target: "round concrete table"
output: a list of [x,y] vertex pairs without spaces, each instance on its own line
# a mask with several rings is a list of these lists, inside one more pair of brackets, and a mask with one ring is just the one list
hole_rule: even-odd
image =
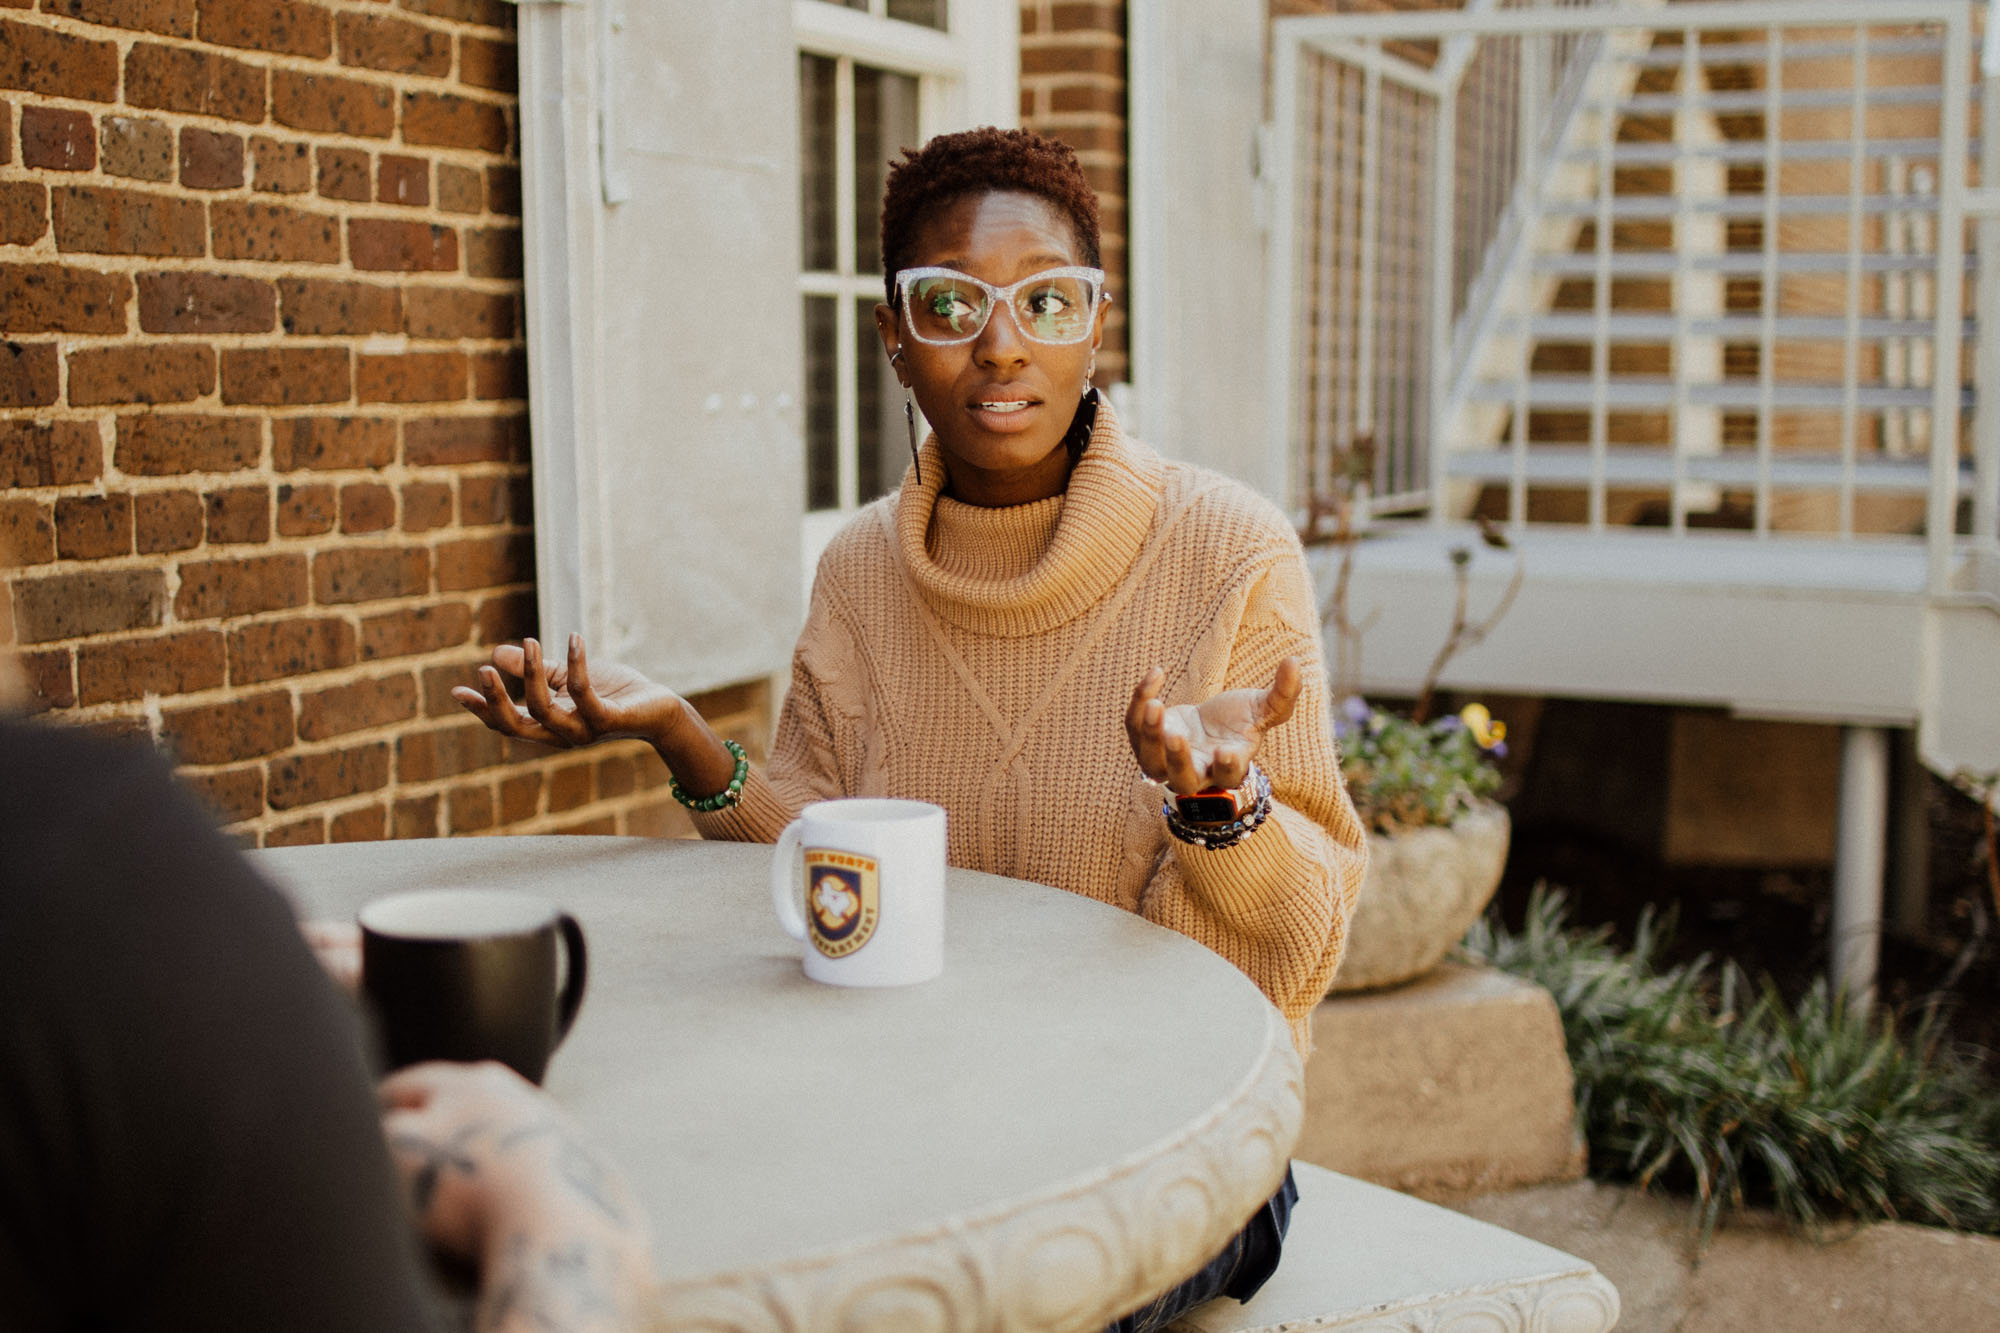
[[946,970],[939,980],[904,989],[848,990],[811,983],[769,906],[769,846],[587,837],[520,837],[355,844],[262,851],[255,860],[309,915],[346,917],[377,894],[418,887],[497,886],[539,892],[576,914],[589,936],[591,980],[579,1020],[553,1062],[546,1085],[625,1170],[650,1211],[669,1327],[749,1329],[1090,1329],[1179,1280],[1211,1255],[1277,1186],[1302,1122],[1301,1069],[1282,1019],[1240,971],[1200,945],[1129,914],[1044,886],[961,870],[948,875]]

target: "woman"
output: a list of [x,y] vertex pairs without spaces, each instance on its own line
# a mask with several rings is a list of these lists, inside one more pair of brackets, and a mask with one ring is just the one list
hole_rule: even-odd
[[[862,510],[823,555],[767,771],[755,770],[674,693],[624,668],[590,667],[575,635],[564,666],[547,664],[536,641],[502,649],[460,701],[500,733],[565,747],[623,735],[654,744],[703,837],[771,841],[807,802],[855,794],[915,797],[947,807],[952,863],[1043,882],[1129,909],[1191,937],[1235,962],[1285,1014],[1302,1055],[1309,1049],[1308,1018],[1335,970],[1366,859],[1364,835],[1341,782],[1328,724],[1314,604],[1298,541],[1278,510],[1242,486],[1197,468],[1165,461],[1125,435],[1090,381],[1109,306],[1100,269],[1097,202],[1071,150],[1036,134],[985,129],[938,137],[891,168],[881,222],[888,300],[875,310],[885,355],[932,429],[898,490]],[[1246,1297],[1273,1266],[1292,1192],[1290,1182],[1212,1268],[1149,1314],[1159,1321],[1223,1290]],[[503,674],[524,677],[525,710],[508,697]]]

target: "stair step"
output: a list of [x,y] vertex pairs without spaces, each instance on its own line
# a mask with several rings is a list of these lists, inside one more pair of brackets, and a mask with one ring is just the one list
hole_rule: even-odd
[[[1659,98],[1662,112],[1680,108],[1728,114],[1763,111],[1773,106],[1765,89],[1738,91],[1712,91],[1685,98],[1675,93],[1633,95],[1606,100],[1594,99],[1581,103],[1585,110],[1623,112],[1641,98]],[[1820,89],[1780,87],[1775,104],[1780,111],[1852,106],[1855,92],[1847,87]],[[1864,107],[1875,107],[1890,105],[1937,105],[1941,99],[1941,89],[1935,84],[1874,86],[1862,90]]]
[[[1766,215],[1765,195],[1735,195],[1683,201],[1671,195],[1617,194],[1611,195],[1610,212],[1613,221],[1635,219],[1672,220],[1685,210],[1696,216],[1755,219]],[[1780,194],[1771,201],[1778,217],[1823,216],[1847,217],[1853,210],[1870,217],[1886,214],[1937,214],[1940,206],[1937,195],[1864,195],[1855,200],[1844,194]],[[1544,203],[1543,216],[1591,219],[1599,214],[1599,200],[1593,199]]]
[[[1688,319],[1685,324],[1673,314],[1612,311],[1606,320],[1607,340],[1614,343],[1666,341],[1682,336],[1756,342],[1764,336],[1765,326],[1762,315],[1740,314]],[[1529,317],[1504,315],[1494,322],[1495,333],[1508,337],[1525,332],[1537,339],[1588,341],[1596,337],[1597,319],[1591,312],[1557,312]],[[1771,320],[1771,331],[1777,339],[1844,340],[1849,332],[1845,317],[1780,315]],[[1863,341],[1897,338],[1929,340],[1939,332],[1935,320],[1864,318],[1855,321],[1854,336]],[[1962,337],[1973,337],[1977,322],[1965,319],[1961,329]]]
[[[1696,50],[1697,62],[1706,67],[1764,64],[1774,53],[1774,47],[1766,41],[1721,42],[1705,39]],[[1851,55],[1857,45],[1852,38],[1830,39],[1785,40],[1777,50],[1785,59],[1820,59]],[[1937,54],[1945,50],[1942,38],[1926,36],[1879,37],[1871,36],[1867,44],[1869,56]],[[1630,58],[1632,64],[1646,68],[1680,68],[1686,55],[1680,47],[1660,47]]]
[[[1686,456],[1677,477],[1672,453],[1664,447],[1620,445],[1604,449],[1603,474],[1608,487],[1667,487],[1678,481],[1715,484],[1737,489],[1753,489],[1764,474],[1754,453],[1744,451]],[[1594,476],[1592,450],[1586,445],[1529,445],[1521,462],[1521,475],[1529,484],[1586,486]],[[1875,456],[1854,461],[1853,484],[1857,492],[1921,494],[1929,489],[1930,465],[1925,457],[1892,458]],[[1784,452],[1771,456],[1768,477],[1776,489],[1838,490],[1846,483],[1846,466],[1837,455]],[[1504,485],[1515,476],[1515,455],[1507,449],[1478,449],[1448,452],[1445,465],[1450,477]],[[1961,485],[1971,486],[1974,475],[1970,466],[1961,468]]]
[[[1599,382],[1586,375],[1535,375],[1525,380],[1478,380],[1469,385],[1467,401],[1491,404],[1511,404],[1524,395],[1530,408],[1591,408],[1601,389],[1606,406],[1614,410],[1669,409],[1676,406],[1681,388],[1671,377],[1621,374]],[[1767,389],[1757,379],[1696,382],[1685,386],[1690,407],[1753,410],[1765,405]],[[1837,382],[1822,383],[1790,381],[1768,385],[1769,405],[1779,409],[1841,409],[1847,397],[1847,387]],[[1897,408],[1925,409],[1932,405],[1932,389],[1927,386],[1900,387],[1863,384],[1853,390],[1856,406],[1864,409]],[[1972,405],[1970,391],[1960,391],[1961,406]]]
[[[1851,258],[1845,253],[1782,251],[1769,254],[1750,252],[1697,256],[1685,262],[1685,272],[1734,276],[1759,276],[1768,264],[1777,274],[1845,274]],[[1613,250],[1605,259],[1612,277],[1654,276],[1667,278],[1683,271],[1683,261],[1670,251]],[[1861,273],[1930,272],[1939,267],[1937,256],[1864,254],[1854,258]],[[1592,277],[1598,270],[1598,257],[1591,254],[1537,254],[1531,263],[1535,272],[1558,277]],[[1966,254],[1962,266],[1968,272],[1976,271],[1976,255]]]
[[[1768,155],[1764,139],[1745,139],[1698,145],[1681,145],[1669,141],[1613,143],[1609,156],[1614,166],[1667,166],[1680,159],[1738,164],[1762,164]],[[1861,144],[1863,160],[1897,157],[1935,161],[1941,153],[1940,141],[1932,138],[1868,139]],[[1779,162],[1846,160],[1852,155],[1852,142],[1844,137],[1819,140],[1783,141],[1778,157]],[[1599,145],[1588,144],[1566,149],[1560,156],[1561,161],[1590,164],[1600,161],[1603,153]],[[1846,105],[1844,92],[1840,105]]]

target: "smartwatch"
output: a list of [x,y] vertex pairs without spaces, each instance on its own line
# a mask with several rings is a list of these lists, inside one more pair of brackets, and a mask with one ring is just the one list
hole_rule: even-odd
[[1234,789],[1210,788],[1175,797],[1176,814],[1183,822],[1194,824],[1222,825],[1235,823],[1256,805],[1258,797],[1254,765],[1241,785]]

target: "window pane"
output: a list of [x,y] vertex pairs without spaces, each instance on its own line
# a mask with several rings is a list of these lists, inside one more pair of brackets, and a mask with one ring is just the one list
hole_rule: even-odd
[[838,406],[836,344],[836,309],[834,297],[805,296],[803,315],[805,381],[805,418],[807,510],[820,510],[838,508]]
[[903,409],[904,393],[886,356],[874,320],[875,300],[869,299],[857,304],[858,499],[863,504],[898,486],[909,459],[908,428]]
[[836,206],[836,92],[837,62],[831,58],[810,54],[800,55],[800,164],[802,265],[806,271],[832,271],[836,264],[835,210]]
[[887,11],[888,17],[941,30],[947,30],[947,0],[888,0]]
[[879,241],[881,205],[889,161],[905,147],[918,147],[918,81],[915,77],[857,65],[854,70],[855,90],[855,250],[857,275],[879,272],[882,266]]

